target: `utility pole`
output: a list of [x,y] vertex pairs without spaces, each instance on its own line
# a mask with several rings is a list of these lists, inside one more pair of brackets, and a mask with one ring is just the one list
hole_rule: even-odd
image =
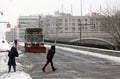
[[56,24],[55,28],[56,26],[55,31],[55,44],[56,46],[57,42],[59,36],[58,32],[59,34],[59,16],[57,16],[56,19]]
[[82,15],[82,0],[81,1],[81,17]]
[[79,23],[80,21],[79,27],[80,25],[80,44],[81,42],[82,37],[81,39],[82,36],[82,28],[81,24],[82,26],[81,21],[80,19]]
[[41,26],[40,22],[41,16],[39,16],[39,28],[41,28]]
[[82,24],[80,19],[79,18],[79,22],[80,32],[80,42],[81,44],[82,36],[82,25],[86,26],[87,25],[94,25],[95,27],[95,24]]
[[[79,21],[80,22],[79,27],[80,25],[80,42],[81,44],[82,34],[82,26],[81,21],[82,17]],[[81,1],[81,7],[80,5],[81,9],[81,18],[82,16],[82,0]]]

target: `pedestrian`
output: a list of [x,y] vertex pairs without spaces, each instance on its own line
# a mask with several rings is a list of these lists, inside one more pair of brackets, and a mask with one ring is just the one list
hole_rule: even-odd
[[47,59],[46,64],[43,66],[42,71],[45,72],[45,69],[50,62],[51,64],[52,70],[55,71],[57,69],[55,68],[54,68],[52,59],[53,59],[55,52],[55,45],[52,45],[50,49],[48,51],[46,59]]
[[8,68],[9,66],[8,74],[11,70],[11,66],[13,66],[14,72],[16,72],[16,64],[15,57],[16,57],[20,56],[18,55],[18,51],[17,51],[16,47],[13,46],[9,52],[8,53],[9,60],[8,61]]
[[17,40],[14,40],[15,47],[17,48],[18,42]]

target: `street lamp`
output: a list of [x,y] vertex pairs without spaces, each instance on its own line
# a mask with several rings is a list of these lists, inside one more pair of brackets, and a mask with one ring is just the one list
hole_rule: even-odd
[[82,25],[86,26],[87,25],[91,25],[95,26],[95,24],[82,24],[81,20],[79,18],[79,24],[78,25],[80,28],[80,41],[79,41],[81,44],[82,36]]
[[59,25],[59,18],[57,16],[56,20],[56,24],[55,33],[55,45],[56,45],[58,38]]
[[81,21],[82,20],[78,19],[79,22],[78,27],[79,25],[80,35],[80,39],[79,43],[81,43],[81,38],[82,40],[81,36],[82,38],[82,28],[81,24],[82,26]]
[[41,27],[41,23],[40,22],[41,16],[39,16],[39,29]]

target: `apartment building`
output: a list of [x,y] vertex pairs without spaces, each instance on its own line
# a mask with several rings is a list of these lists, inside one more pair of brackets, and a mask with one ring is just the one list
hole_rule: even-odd
[[77,38],[81,38],[79,37],[84,38],[93,37],[100,38],[98,37],[103,38],[107,36],[105,35],[109,36],[107,32],[106,34],[105,31],[104,32],[102,28],[101,30],[100,20],[99,22],[100,16],[101,15],[94,13],[93,12],[91,16],[72,16],[71,14],[59,13],[55,14],[57,15],[49,15],[45,17],[45,24],[47,24],[43,27],[47,27],[46,30],[49,26],[49,29],[45,31],[48,38],[52,40],[57,38],[57,40],[63,40],[63,41],[68,39],[69,40],[75,39]]
[[15,28],[10,28],[10,31],[7,31],[5,34],[6,37],[5,37],[8,42],[16,40],[18,40],[18,35],[19,37],[18,32],[18,27],[16,25]]
[[22,25],[21,26],[23,27],[19,28],[19,39],[20,41],[24,41],[25,31],[26,28],[32,28],[43,27],[43,20],[41,15],[31,15],[29,16],[20,16],[18,20],[18,23]]
[[107,33],[103,30],[105,29],[101,29],[101,25],[99,21],[100,17],[100,15],[96,13],[92,13],[92,15],[90,16],[74,16],[70,14],[61,13],[57,12],[57,14],[53,15],[48,15],[44,16],[44,17],[40,15],[39,17],[39,15],[35,16],[20,16],[18,21],[20,22],[18,23],[22,25],[22,28],[19,29],[19,39],[22,41],[24,41],[24,38],[25,32],[24,32],[26,28],[35,27],[42,27],[44,31],[45,39],[54,40],[69,41],[76,39],[81,40],[79,39],[91,38],[95,38],[106,39],[104,40],[110,39],[111,36]]

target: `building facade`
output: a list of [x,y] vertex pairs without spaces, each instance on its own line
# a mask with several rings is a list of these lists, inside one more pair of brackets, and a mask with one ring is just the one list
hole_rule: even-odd
[[8,42],[16,40],[18,40],[18,35],[19,37],[18,32],[18,27],[16,25],[14,28],[10,28],[10,31],[7,31],[5,34],[6,37],[5,37]]
[[34,28],[43,27],[43,21],[41,20],[43,20],[40,15],[36,16],[37,15],[33,16],[34,15],[30,16],[20,16],[18,20],[18,24],[19,24],[23,27],[19,28],[19,39],[20,41],[24,41],[25,31],[26,28]]
[[79,39],[92,38],[98,38],[107,40],[110,39],[111,36],[102,29],[101,26],[99,19],[100,19],[100,15],[95,13],[94,13],[90,16],[73,16],[70,14],[58,13],[58,14],[53,16],[51,15],[50,15],[46,17],[45,18],[45,24],[47,24],[43,27],[48,27],[46,28],[50,29],[45,31],[47,36],[50,40],[55,40],[66,41],[66,40],[68,41],[76,39],[81,40]]
[[44,35],[46,40],[51,40],[68,41],[73,41],[78,39],[79,40],[85,39],[89,39],[93,38],[102,39],[110,41],[113,41],[110,39],[112,36],[105,32],[104,29],[101,28],[101,25],[99,20],[101,16],[100,15],[96,13],[92,13],[92,15],[90,16],[74,16],[70,14],[60,13],[58,12],[57,14],[53,15],[47,15],[43,17],[44,16],[20,16],[18,21],[22,26],[19,30],[19,39],[22,41],[24,41],[25,30],[26,28],[37,27],[42,27],[44,31]]

